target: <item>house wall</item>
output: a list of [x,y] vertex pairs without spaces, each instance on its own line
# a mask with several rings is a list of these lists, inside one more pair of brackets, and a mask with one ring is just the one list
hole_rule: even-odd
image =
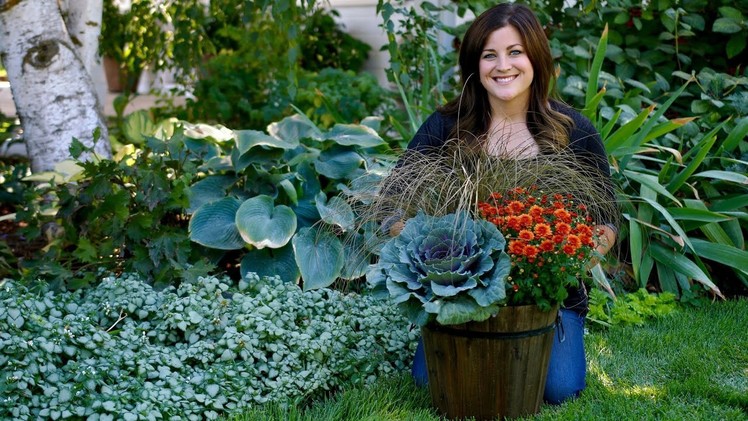
[[387,44],[387,35],[380,26],[382,19],[376,12],[377,0],[329,0],[329,6],[336,10],[340,16],[335,19],[343,26],[346,32],[358,39],[363,41],[372,46],[368,60],[364,65],[363,70],[374,74],[383,86],[388,86],[385,70],[388,66],[389,54],[385,51],[380,51],[381,47]]
[[[387,45],[387,37],[385,31],[380,27],[382,20],[376,12],[377,0],[327,0],[327,4],[341,15],[336,19],[348,33],[372,46],[368,59],[364,66],[363,70],[374,74],[383,86],[389,86],[385,71],[389,64],[389,55],[387,51],[380,51],[381,47]],[[471,17],[460,18],[452,14],[444,14],[442,18],[444,22],[451,26],[458,24]],[[440,42],[446,48],[452,48],[452,38],[445,33]],[[432,0],[433,3],[440,4],[449,2],[451,0]],[[419,3],[415,0],[406,2],[407,5]]]

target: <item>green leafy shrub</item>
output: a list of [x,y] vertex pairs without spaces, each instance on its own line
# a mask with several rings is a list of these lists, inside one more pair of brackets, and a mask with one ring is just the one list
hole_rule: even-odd
[[599,289],[593,289],[590,294],[589,312],[587,316],[588,320],[599,326],[625,325],[629,324],[641,325],[650,320],[671,314],[678,309],[678,305],[675,294],[668,292],[653,294],[644,289],[640,289],[634,292],[620,296],[614,300],[610,296]]
[[211,59],[205,66],[207,73],[197,84],[194,92],[196,99],[188,101],[189,119],[217,122],[242,129],[264,129],[269,124],[295,113],[295,107],[301,110],[314,122],[325,128],[331,127],[335,123],[357,122],[370,115],[381,115],[389,113],[396,107],[390,93],[380,86],[373,75],[366,73],[357,74],[349,70],[326,68],[316,72],[299,69],[294,80],[278,78],[267,70],[267,64],[240,54],[224,54]]
[[384,116],[395,112],[396,105],[390,93],[380,86],[376,78],[368,73],[357,74],[352,71],[332,68],[325,68],[315,72],[302,70],[299,74],[296,96],[292,99],[282,93],[287,90],[282,88],[274,93],[273,103],[279,104],[286,113],[292,110],[291,106],[295,106],[300,110],[313,122],[322,128],[330,128],[336,123],[357,123],[372,115]]
[[203,278],[158,292],[136,276],[104,277],[96,286],[82,291],[36,294],[11,281],[0,286],[0,417],[18,419],[60,418],[127,419],[147,418],[214,419],[270,401],[297,404],[352,383],[367,384],[384,375],[404,370],[414,347],[415,334],[391,306],[370,297],[327,290],[304,292],[275,278],[260,278],[250,273],[235,289],[227,279]]
[[336,22],[334,18],[339,16],[338,11],[319,8],[305,19],[300,41],[301,59],[301,68],[310,71],[320,71],[325,68],[334,68],[359,72],[368,57],[371,46],[345,32],[341,25]]
[[[183,127],[175,129],[170,121],[158,128],[162,133],[160,137],[144,136],[138,130],[140,149],[130,145],[112,160],[68,161],[59,164],[57,173],[35,174],[24,180],[41,183],[30,186],[23,207],[16,217],[27,225],[22,231],[29,240],[40,239],[47,244],[34,258],[24,263],[24,279],[31,281],[46,280],[54,289],[83,287],[95,281],[97,268],[103,267],[114,272],[135,271],[156,284],[168,284],[177,279],[206,274],[213,267],[205,259],[206,251],[189,240],[185,210],[189,206],[188,187],[194,180],[198,164],[215,153],[205,140],[188,136]],[[71,148],[71,155],[77,159],[85,149],[77,140]],[[127,124],[147,123],[142,114],[134,114]],[[151,125],[151,133],[158,127]]]

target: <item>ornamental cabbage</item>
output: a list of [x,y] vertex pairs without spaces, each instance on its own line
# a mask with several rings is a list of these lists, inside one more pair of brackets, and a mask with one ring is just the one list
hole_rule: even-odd
[[387,241],[381,250],[378,263],[370,266],[366,279],[376,295],[389,295],[411,321],[421,327],[434,320],[443,325],[485,320],[497,312],[506,296],[505,282],[510,270],[510,256],[504,251],[506,243],[504,236],[494,225],[482,219],[472,219],[465,211],[441,216],[430,216],[420,212],[415,217],[408,220],[399,235]]

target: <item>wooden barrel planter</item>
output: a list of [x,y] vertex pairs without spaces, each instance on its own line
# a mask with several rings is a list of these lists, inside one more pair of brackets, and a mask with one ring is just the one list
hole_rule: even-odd
[[519,417],[537,413],[541,406],[548,368],[558,307],[546,312],[540,311],[536,305],[505,307],[495,316],[483,322],[473,322],[457,325],[446,325],[430,324],[422,329],[428,374],[428,383],[433,404],[444,416],[451,419],[473,417],[477,420],[492,420],[498,417]]

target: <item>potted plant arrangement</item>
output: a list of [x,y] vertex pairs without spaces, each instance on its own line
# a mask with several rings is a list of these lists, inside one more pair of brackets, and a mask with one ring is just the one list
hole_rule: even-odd
[[380,212],[384,209],[406,223],[397,236],[385,240],[379,251],[378,262],[370,266],[366,279],[376,294],[389,297],[413,323],[422,329],[432,402],[448,418],[494,419],[498,416],[516,417],[538,412],[541,404],[559,304],[567,297],[567,289],[577,284],[594,252],[594,221],[606,199],[599,196],[593,177],[588,177],[572,159],[563,155],[545,156],[520,161],[496,159],[464,152],[451,157],[415,156],[403,161],[382,186],[379,201],[372,206]]
[[151,0],[132,0],[129,5],[115,0],[104,0],[101,34],[99,40],[99,54],[101,55],[109,89],[112,92],[124,92],[131,93],[136,90],[138,81],[143,70],[149,65],[157,67],[158,61],[165,49],[167,40],[167,35],[162,26],[166,20],[164,10]]

